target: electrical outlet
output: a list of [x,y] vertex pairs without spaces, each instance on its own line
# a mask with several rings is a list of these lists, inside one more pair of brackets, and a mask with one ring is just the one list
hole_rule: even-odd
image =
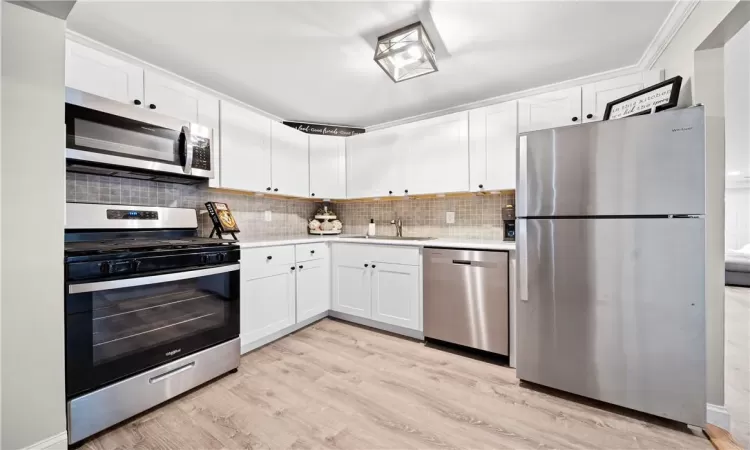
[[455,222],[455,212],[446,212],[446,223],[449,224],[454,224]]
[[268,222],[272,221],[272,213],[270,210],[266,210],[268,211],[265,211],[264,219],[267,223]]

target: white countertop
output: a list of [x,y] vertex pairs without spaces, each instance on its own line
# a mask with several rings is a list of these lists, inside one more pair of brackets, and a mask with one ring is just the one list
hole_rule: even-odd
[[422,247],[458,248],[467,249],[494,250],[515,251],[515,242],[509,242],[501,240],[487,239],[457,238],[439,238],[428,240],[414,240],[402,239],[398,240],[382,239],[366,239],[349,236],[309,236],[274,238],[240,239],[239,244],[241,248],[252,248],[300,244],[331,241],[336,242],[378,245],[388,245]]

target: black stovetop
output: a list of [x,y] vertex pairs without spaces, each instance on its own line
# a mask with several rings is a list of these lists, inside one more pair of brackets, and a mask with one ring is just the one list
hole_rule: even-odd
[[65,242],[65,252],[66,256],[77,256],[101,254],[123,253],[157,251],[191,248],[199,248],[219,246],[237,243],[233,240],[186,236],[186,237],[163,239],[132,237],[87,241]]

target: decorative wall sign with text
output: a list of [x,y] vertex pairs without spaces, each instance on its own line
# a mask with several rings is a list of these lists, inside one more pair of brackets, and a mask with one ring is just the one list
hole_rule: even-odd
[[608,103],[602,120],[612,120],[631,116],[647,114],[660,111],[674,107],[677,105],[682,79],[679,75],[675,77],[664,81],[629,95]]
[[283,124],[309,134],[323,135],[345,137],[361,134],[365,133],[365,129],[339,126],[325,125],[284,121]]

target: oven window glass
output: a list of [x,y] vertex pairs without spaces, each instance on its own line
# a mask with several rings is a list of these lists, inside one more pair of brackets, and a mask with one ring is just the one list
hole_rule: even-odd
[[211,329],[227,326],[229,319],[228,303],[231,296],[229,278],[224,273],[192,279],[94,292],[92,299],[93,366],[98,365],[133,354],[147,351],[153,347],[175,342],[175,348],[165,352],[167,357],[178,355],[182,350],[179,345],[179,341]]

